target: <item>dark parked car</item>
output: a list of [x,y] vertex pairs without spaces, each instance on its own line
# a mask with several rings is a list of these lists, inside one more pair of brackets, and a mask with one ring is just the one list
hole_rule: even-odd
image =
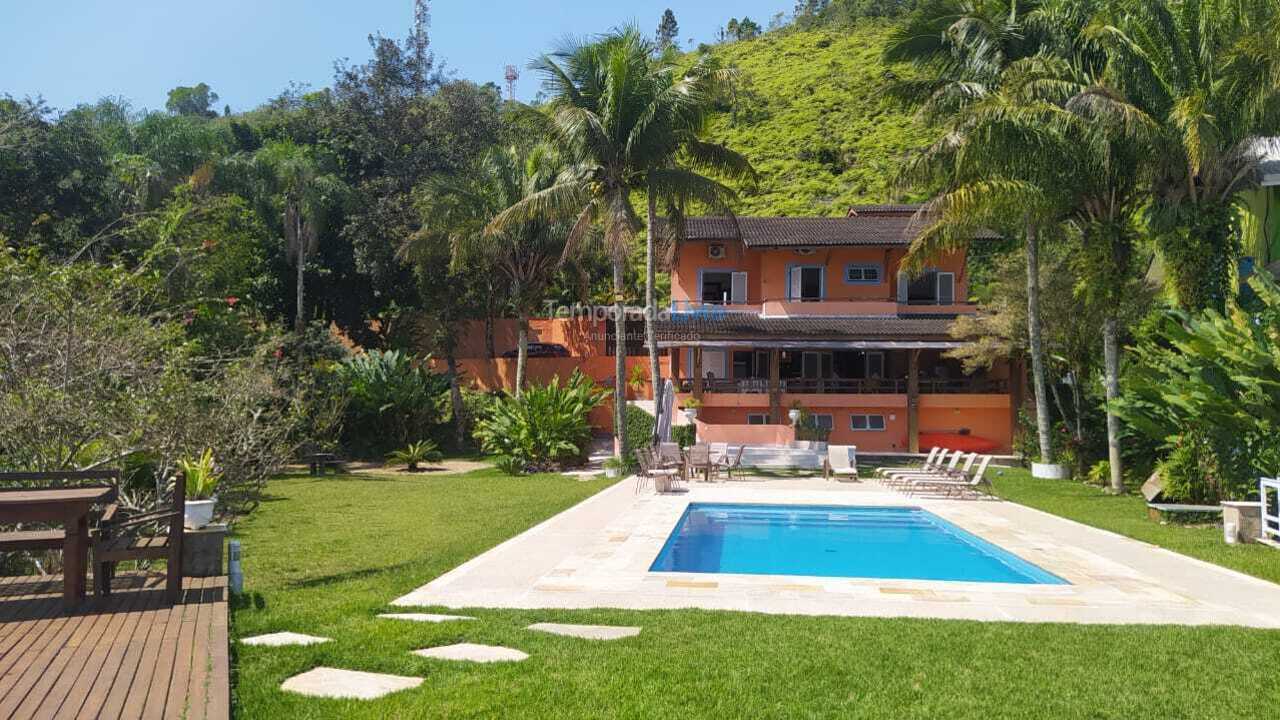
[[[528,357],[532,358],[537,357],[570,357],[570,352],[566,347],[560,344],[552,343],[530,342],[528,345]],[[503,358],[516,358],[518,355],[518,350],[514,349],[503,353]]]

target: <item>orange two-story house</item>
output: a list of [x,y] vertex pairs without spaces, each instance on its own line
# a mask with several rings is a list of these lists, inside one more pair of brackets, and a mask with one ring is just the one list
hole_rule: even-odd
[[682,405],[692,396],[699,399],[698,426],[703,439],[745,442],[768,436],[764,426],[787,426],[791,409],[804,408],[830,433],[829,442],[853,445],[870,452],[915,452],[933,445],[1009,452],[1015,420],[1014,375],[1008,363],[978,375],[965,375],[959,362],[943,355],[960,344],[947,331],[956,316],[977,310],[967,302],[968,278],[963,252],[937,258],[922,273],[908,274],[899,267],[919,225],[916,205],[854,207],[846,218],[785,217],[693,218],[686,221],[685,242],[672,275],[671,315],[659,322],[659,347],[669,352],[672,379]]

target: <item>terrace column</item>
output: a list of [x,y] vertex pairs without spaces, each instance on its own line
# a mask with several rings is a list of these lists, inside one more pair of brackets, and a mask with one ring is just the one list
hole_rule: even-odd
[[919,439],[919,397],[920,393],[919,382],[919,358],[920,350],[909,350],[908,355],[908,366],[907,389],[908,399],[907,416],[909,452],[916,453],[920,452]]
[[780,376],[781,352],[779,348],[771,348],[769,359],[769,378],[770,424],[778,424],[782,423],[782,405]]
[[704,389],[704,382],[702,349],[699,345],[693,348],[692,370],[693,378],[693,397],[701,402]]

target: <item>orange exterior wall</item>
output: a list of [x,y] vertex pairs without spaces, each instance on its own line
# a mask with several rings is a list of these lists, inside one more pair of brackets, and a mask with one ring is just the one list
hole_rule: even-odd
[[[792,249],[748,250],[739,243],[725,243],[726,258],[718,260],[709,259],[706,242],[689,242],[682,250],[672,274],[672,300],[678,306],[687,303],[699,304],[699,270],[747,271],[747,305],[757,306],[767,303],[801,306],[806,313],[822,312],[816,303],[787,303],[788,291],[787,267],[798,265],[820,265],[825,267],[826,302],[879,302],[887,305],[878,312],[897,312],[897,275],[905,250],[896,248],[856,247],[819,248],[812,255],[801,255]],[[958,302],[968,297],[968,277],[965,271],[965,255],[957,252],[936,259],[929,267],[956,274],[955,296]],[[845,266],[852,263],[876,263],[885,269],[883,282],[875,285],[847,284],[844,278]],[[856,312],[845,309],[844,314],[865,314]]]
[[[903,395],[783,395],[782,407],[785,413],[796,404],[814,413],[832,415],[833,427],[829,443],[855,445],[868,452],[906,452],[910,446],[907,430],[907,397]],[[946,394],[920,396],[919,429],[920,433],[954,433],[967,429],[971,435],[997,442],[1000,452],[1011,452],[1013,425],[1010,396],[1006,395],[983,395]],[[725,430],[717,431],[718,441],[742,442],[732,439],[733,428],[741,427],[781,427],[779,426],[747,426],[749,414],[768,413],[768,396],[759,394],[721,394],[709,393],[703,396],[703,405],[699,412],[699,427],[705,424],[727,426]],[[855,413],[884,415],[886,427],[884,431],[852,431],[850,416]]]
[[[605,321],[586,318],[550,319],[530,319],[529,342],[554,343],[564,345],[574,357],[587,357],[605,355],[606,325]],[[469,321],[462,324],[457,352],[457,358],[488,358],[485,336],[485,326],[483,321]],[[503,353],[517,349],[518,321],[513,319],[495,319],[494,324],[495,353],[500,357]],[[634,323],[628,322],[628,329]]]

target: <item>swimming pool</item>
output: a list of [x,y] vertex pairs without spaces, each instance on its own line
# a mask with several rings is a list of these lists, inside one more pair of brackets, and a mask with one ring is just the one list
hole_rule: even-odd
[[1068,582],[918,507],[879,507],[692,503],[688,506],[649,571],[701,573],[728,573],[888,579],[902,579],[1060,585]]

